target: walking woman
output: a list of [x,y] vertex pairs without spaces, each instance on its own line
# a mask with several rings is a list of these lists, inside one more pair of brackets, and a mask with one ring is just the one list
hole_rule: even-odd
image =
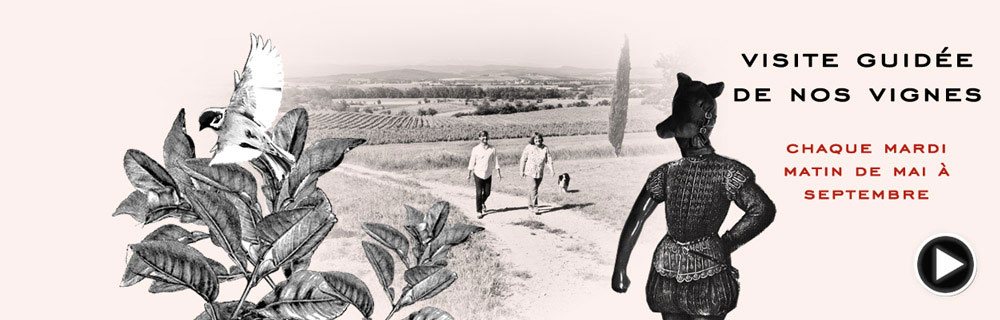
[[[739,161],[717,155],[708,138],[716,121],[716,99],[722,92],[722,82],[709,85],[694,80],[679,72],[677,90],[673,99],[673,111],[670,117],[655,127],[660,138],[675,138],[683,157],[662,165],[651,172],[647,181],[641,190],[622,230],[612,280],[613,291],[625,292],[631,283],[626,273],[628,261],[645,221],[661,202],[665,204],[667,233],[657,246],[646,286],[646,298],[650,310],[660,313],[663,319],[723,319],[736,306],[740,288],[737,270],[731,265],[730,254],[759,234],[770,225],[775,216],[775,205],[756,182],[753,172]],[[745,213],[737,223],[720,237],[718,233],[725,219],[732,202]]]
[[524,148],[519,162],[522,180],[524,177],[528,177],[527,184],[529,191],[529,201],[528,203],[529,211],[536,214],[541,214],[538,210],[538,189],[542,181],[544,173],[544,167],[548,166],[550,176],[554,177],[553,160],[547,148],[544,144],[542,135],[536,131],[529,141],[529,145]]
[[476,209],[478,214],[478,218],[482,219],[486,213],[485,203],[490,194],[493,170],[495,170],[498,182],[502,178],[499,165],[494,147],[489,144],[489,137],[487,131],[481,131],[478,136],[480,141],[472,150],[468,167],[468,179],[475,179],[476,195]]

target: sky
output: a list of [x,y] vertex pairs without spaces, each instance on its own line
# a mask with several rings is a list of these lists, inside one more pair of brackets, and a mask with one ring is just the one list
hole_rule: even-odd
[[[45,6],[26,8],[10,22],[10,27],[28,28],[49,36],[40,40],[36,32],[18,42],[60,46],[68,49],[77,46],[99,49],[108,41],[134,41],[134,54],[160,46],[186,48],[209,59],[215,54],[233,54],[205,49],[229,46],[245,47],[249,32],[261,33],[274,40],[286,59],[287,71],[291,76],[313,73],[316,67],[334,65],[505,64],[548,67],[569,66],[596,68],[613,68],[625,34],[632,38],[633,64],[651,67],[659,53],[678,49],[673,40],[680,37],[663,17],[671,16],[670,10],[655,2],[618,1],[594,3],[571,1],[515,1],[336,1],[298,5],[278,5],[273,2],[250,1],[245,3],[199,3],[185,6],[183,2],[162,5],[127,2],[70,3],[57,5],[60,10],[54,11]],[[17,21],[21,14],[36,15],[46,20],[26,19],[23,24]],[[60,43],[44,43],[57,38]]]

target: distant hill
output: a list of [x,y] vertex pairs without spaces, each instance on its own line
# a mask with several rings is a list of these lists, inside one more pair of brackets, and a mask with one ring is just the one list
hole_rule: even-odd
[[[459,81],[509,81],[522,79],[529,80],[595,80],[604,81],[613,80],[615,73],[614,69],[583,68],[570,66],[550,67],[535,67],[508,65],[417,65],[395,66],[367,66],[332,66],[328,70],[334,71],[342,70],[351,72],[334,73],[327,75],[300,77],[289,77],[288,82],[296,84],[331,84],[352,82],[391,83],[446,80]],[[659,73],[651,68],[633,68],[633,80],[644,78],[659,78]],[[316,73],[323,71],[312,71]]]
[[526,76],[531,75],[557,77],[558,78],[578,78],[583,79],[596,77],[608,72],[613,72],[613,69],[604,69],[582,68],[565,66],[553,68],[541,67],[531,67],[507,65],[484,65],[480,66],[462,65],[441,65],[439,66],[407,66],[410,68],[417,68],[430,71],[455,74],[463,76],[479,76],[489,74],[495,75],[516,76]]
[[289,81],[299,80],[310,81],[329,81],[333,82],[340,81],[345,81],[355,79],[387,80],[392,81],[421,81],[438,80],[455,76],[454,74],[412,69],[394,69],[388,70],[364,73],[352,73],[338,74],[326,76],[311,77],[293,78]]

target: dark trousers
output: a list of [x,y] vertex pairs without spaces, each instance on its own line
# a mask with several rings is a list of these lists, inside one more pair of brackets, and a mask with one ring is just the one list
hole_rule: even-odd
[[476,192],[476,209],[478,213],[482,213],[484,204],[489,196],[491,189],[491,183],[492,177],[484,179],[482,179],[477,176],[473,175],[475,180]]

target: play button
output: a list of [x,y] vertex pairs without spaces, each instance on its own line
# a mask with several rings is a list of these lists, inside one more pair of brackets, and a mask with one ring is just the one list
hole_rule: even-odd
[[945,277],[951,274],[965,265],[966,264],[938,248],[935,248],[935,282],[940,282]]
[[975,258],[971,249],[964,240],[956,235],[946,234],[932,237],[925,241],[917,255],[916,263],[917,275],[924,286],[931,292],[939,295],[948,296],[958,294],[968,287],[975,275]]

